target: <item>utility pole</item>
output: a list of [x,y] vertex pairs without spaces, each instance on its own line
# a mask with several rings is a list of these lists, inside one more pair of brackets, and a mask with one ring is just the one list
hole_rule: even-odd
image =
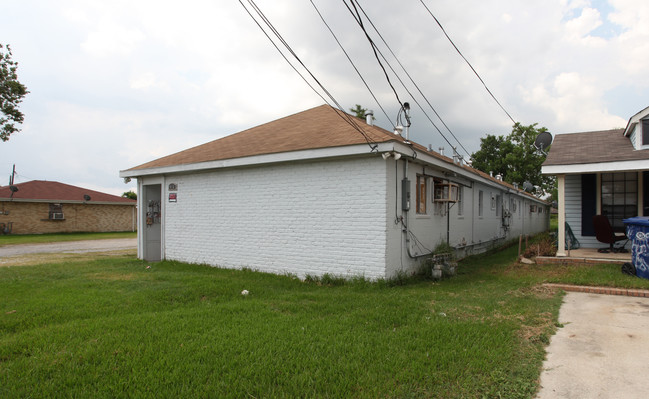
[[9,185],[13,185],[14,183],[14,177],[16,173],[15,170],[15,164],[13,164],[13,168],[12,173],[9,180]]

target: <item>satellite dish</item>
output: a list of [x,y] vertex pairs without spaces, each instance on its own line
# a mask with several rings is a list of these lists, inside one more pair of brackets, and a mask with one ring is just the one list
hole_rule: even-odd
[[14,185],[10,185],[9,187],[11,192],[14,193],[19,191],[18,187]]
[[523,184],[523,190],[526,191],[530,191],[530,192],[534,189],[534,185],[528,181],[525,181]]
[[91,199],[92,198],[88,195],[86,194],[85,193],[83,197],[85,201],[90,201]]
[[545,155],[547,155],[545,151],[552,143],[553,139],[551,134],[549,132],[545,131],[539,134],[535,140],[534,145],[535,148],[537,149]]

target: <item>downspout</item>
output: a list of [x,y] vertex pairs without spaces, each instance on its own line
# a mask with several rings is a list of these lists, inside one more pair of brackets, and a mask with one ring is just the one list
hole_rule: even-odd
[[447,225],[447,245],[451,246],[450,245],[450,204],[447,202]]

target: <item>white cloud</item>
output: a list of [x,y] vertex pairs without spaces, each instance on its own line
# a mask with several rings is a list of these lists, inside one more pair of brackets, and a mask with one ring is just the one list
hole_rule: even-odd
[[[6,3],[0,16],[0,36],[12,45],[20,74],[31,92],[22,106],[27,118],[22,131],[5,144],[0,170],[9,169],[14,161],[30,177],[71,182],[96,182],[96,186],[126,191],[117,171],[323,103],[283,60],[237,2],[147,0],[62,0],[58,2],[26,0]],[[644,0],[610,0],[612,11],[588,0],[487,0],[483,2],[460,0],[428,5],[495,95],[516,120],[529,124],[537,122],[556,133],[623,126],[630,115],[647,106],[649,59],[649,4]],[[470,150],[477,150],[481,135],[508,133],[512,122],[494,102],[418,1],[394,7],[394,2],[379,0],[366,4],[366,11],[447,124]],[[357,103],[375,110],[378,124],[390,129],[396,115],[396,100],[365,39],[347,10],[339,2],[315,2],[371,86],[387,113],[387,120],[308,2],[288,2],[284,0],[260,0],[256,1],[309,68],[347,109]],[[413,138],[436,148],[447,145],[394,77],[391,78],[402,100],[413,104]],[[605,38],[597,33],[607,27]]]
[[134,77],[130,79],[130,87],[134,89],[143,89],[150,88],[156,86],[157,78],[155,74],[151,72],[146,72]]
[[578,72],[560,73],[554,80],[553,79],[551,90],[541,85],[534,87],[530,90],[521,89],[525,101],[529,104],[550,110],[554,118],[553,125],[560,126],[564,129],[574,129],[570,131],[580,131],[604,129],[625,126],[626,120],[618,116],[609,114],[601,100],[602,96],[601,90],[594,81],[583,78]]
[[82,49],[91,55],[98,57],[125,56],[131,54],[136,48],[139,43],[143,41],[145,37],[143,33],[136,29],[131,29],[123,26],[110,24],[104,24],[96,30],[88,33],[86,40],[81,45]]
[[599,11],[593,8],[582,8],[580,16],[569,20],[565,23],[566,39],[575,42],[580,42],[585,45],[590,46],[602,46],[605,44],[605,40],[601,38],[591,36],[590,33],[598,27],[602,25],[602,21]]

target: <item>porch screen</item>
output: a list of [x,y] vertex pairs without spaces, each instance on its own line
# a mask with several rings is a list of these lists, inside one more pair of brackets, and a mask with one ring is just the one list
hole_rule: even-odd
[[637,216],[638,208],[638,174],[634,172],[627,172],[625,173],[602,173],[601,178],[601,206],[602,214],[608,216],[610,222],[614,230],[619,231],[624,231],[625,227],[622,221],[624,219]]

